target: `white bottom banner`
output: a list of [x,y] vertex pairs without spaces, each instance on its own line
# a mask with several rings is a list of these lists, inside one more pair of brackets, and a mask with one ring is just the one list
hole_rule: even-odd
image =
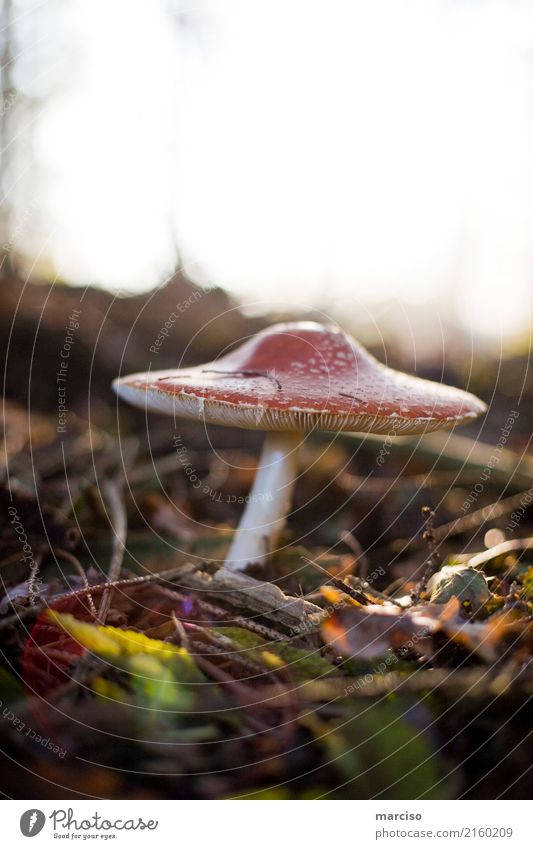
[[108,844],[125,847],[143,846],[154,839],[161,846],[235,848],[248,844],[255,849],[277,849],[306,842],[324,846],[334,841],[348,847],[389,846],[428,847],[432,846],[507,847],[527,849],[531,846],[531,828],[526,820],[528,807],[524,801],[333,801],[326,805],[316,801],[248,801],[130,800],[6,801],[2,809],[2,846],[11,847],[28,846],[28,839],[35,838],[35,847],[57,846],[68,841],[80,844]]

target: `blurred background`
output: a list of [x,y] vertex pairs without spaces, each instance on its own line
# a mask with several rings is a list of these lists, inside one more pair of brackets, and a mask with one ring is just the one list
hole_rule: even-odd
[[402,337],[411,326],[419,344],[442,345],[443,326],[509,345],[528,333],[531,311],[533,225],[533,2],[526,0],[414,0],[400,5],[392,0],[335,0],[327,5],[313,0],[125,1],[2,0],[0,111],[3,264],[27,277],[95,285],[124,294],[158,287],[179,267],[195,283],[221,286],[256,312],[265,306],[300,312],[318,307],[375,337],[399,326]]

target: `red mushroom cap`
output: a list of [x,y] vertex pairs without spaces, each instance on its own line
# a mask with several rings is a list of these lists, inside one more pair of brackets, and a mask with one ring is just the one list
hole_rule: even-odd
[[473,395],[459,389],[414,377],[391,369],[380,363],[349,335],[337,328],[312,322],[295,322],[272,326],[251,337],[235,350],[215,361],[191,368],[141,373],[115,380],[113,385],[119,396],[137,406],[185,418],[252,429],[286,431],[318,429],[336,431],[415,433],[429,431],[474,419],[486,409],[485,404]]

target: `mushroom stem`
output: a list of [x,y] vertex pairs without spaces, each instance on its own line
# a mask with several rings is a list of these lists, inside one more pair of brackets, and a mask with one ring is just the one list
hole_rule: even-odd
[[302,439],[302,433],[269,432],[266,436],[263,446],[258,470],[243,514],[227,556],[225,566],[232,571],[242,571],[249,562],[265,562],[267,555],[275,546],[280,532],[283,528],[290,505],[296,474],[298,447]]

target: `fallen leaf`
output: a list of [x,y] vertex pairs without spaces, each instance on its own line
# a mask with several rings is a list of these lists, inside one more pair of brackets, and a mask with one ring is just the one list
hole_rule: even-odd
[[483,572],[467,566],[453,566],[447,565],[442,568],[429,579],[426,589],[427,596],[432,603],[442,604],[447,602],[454,597],[458,598],[460,602],[469,604],[473,610],[477,610],[489,600],[490,592],[487,581]]
[[461,617],[461,604],[456,596],[444,605],[426,603],[406,609],[393,605],[371,605],[361,608],[347,607],[336,612],[322,623],[321,630],[324,641],[342,656],[366,659],[375,658],[389,650],[407,649],[417,656],[431,657],[436,649],[442,650],[442,638],[437,644],[434,639],[439,636],[452,644],[460,645],[469,652],[488,662],[495,662],[510,641],[517,645],[530,645],[533,641],[533,624],[518,612],[510,611],[496,615],[486,622],[471,622]]
[[322,623],[321,630],[323,638],[335,651],[344,656],[365,659],[376,657],[391,649],[398,649],[404,647],[415,649],[417,654],[424,653],[427,648],[427,639],[436,628],[436,619],[423,607],[406,611],[395,605],[368,605],[364,607],[350,606],[336,612]]

